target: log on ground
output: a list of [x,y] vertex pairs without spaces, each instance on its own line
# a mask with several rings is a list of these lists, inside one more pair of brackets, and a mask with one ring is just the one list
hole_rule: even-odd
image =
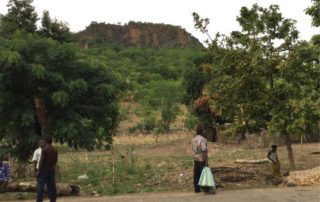
[[[37,188],[37,183],[35,182],[11,182],[7,185],[6,190],[6,191],[11,192],[36,192]],[[60,182],[56,184],[57,190],[57,195],[60,196],[76,196],[80,194],[80,187],[77,185],[70,185],[66,183],[60,183]]]
[[251,160],[245,159],[237,159],[236,158],[235,163],[246,164],[260,164],[267,163],[270,161],[266,158],[264,159]]

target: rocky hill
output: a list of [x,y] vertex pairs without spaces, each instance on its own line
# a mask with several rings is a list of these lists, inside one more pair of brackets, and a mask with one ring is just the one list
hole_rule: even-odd
[[99,47],[104,46],[110,44],[115,44],[123,46],[149,47],[160,48],[185,47],[192,47],[196,48],[204,46],[198,40],[185,30],[178,26],[159,24],[136,22],[130,22],[124,25],[119,25],[102,23],[92,22],[86,29],[77,33],[76,35],[82,46],[86,48],[95,47]]

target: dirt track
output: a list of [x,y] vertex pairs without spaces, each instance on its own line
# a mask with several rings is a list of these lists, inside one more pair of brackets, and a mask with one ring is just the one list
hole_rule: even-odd
[[[308,186],[303,187],[279,188],[255,189],[244,190],[230,191],[224,191],[218,192],[214,195],[208,195],[183,192],[179,193],[178,192],[156,193],[134,194],[123,195],[117,196],[101,197],[81,198],[58,198],[58,202],[199,202],[197,201],[206,202],[218,201],[221,202],[261,202],[259,201],[268,202],[320,202],[320,186]],[[28,202],[32,202],[29,199]]]

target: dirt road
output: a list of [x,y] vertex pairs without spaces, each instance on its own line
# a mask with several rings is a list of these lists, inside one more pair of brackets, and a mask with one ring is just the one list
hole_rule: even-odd
[[58,202],[199,202],[210,202],[214,201],[225,202],[320,202],[320,186],[306,186],[304,187],[278,188],[256,189],[245,190],[229,191],[219,191],[214,195],[208,195],[183,192],[183,193],[172,192],[162,193],[156,193],[132,194],[116,196],[99,197],[83,198],[78,197],[76,198],[58,198]]

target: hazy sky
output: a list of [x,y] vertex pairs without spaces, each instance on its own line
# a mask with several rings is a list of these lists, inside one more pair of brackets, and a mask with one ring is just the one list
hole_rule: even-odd
[[[291,18],[297,20],[297,27],[300,33],[300,39],[304,39],[309,40],[315,33],[320,33],[320,29],[311,26],[311,18],[307,15],[305,15],[304,10],[311,5],[311,0],[34,0],[33,3],[40,18],[42,14],[43,10],[48,10],[51,17],[68,23],[71,31],[76,32],[84,29],[89,25],[91,21],[111,23],[112,24],[120,23],[124,24],[130,21],[134,21],[158,23],[177,25],[185,29],[202,42],[207,38],[205,35],[195,30],[192,16],[192,12],[197,12],[201,17],[210,19],[209,33],[212,37],[217,32],[228,34],[234,30],[240,30],[235,17],[239,15],[239,11],[242,6],[247,6],[251,7],[255,2],[261,6],[266,7],[272,4],[278,4],[283,15],[287,18]],[[4,15],[7,11],[7,4],[8,0],[0,0],[0,13]]]

